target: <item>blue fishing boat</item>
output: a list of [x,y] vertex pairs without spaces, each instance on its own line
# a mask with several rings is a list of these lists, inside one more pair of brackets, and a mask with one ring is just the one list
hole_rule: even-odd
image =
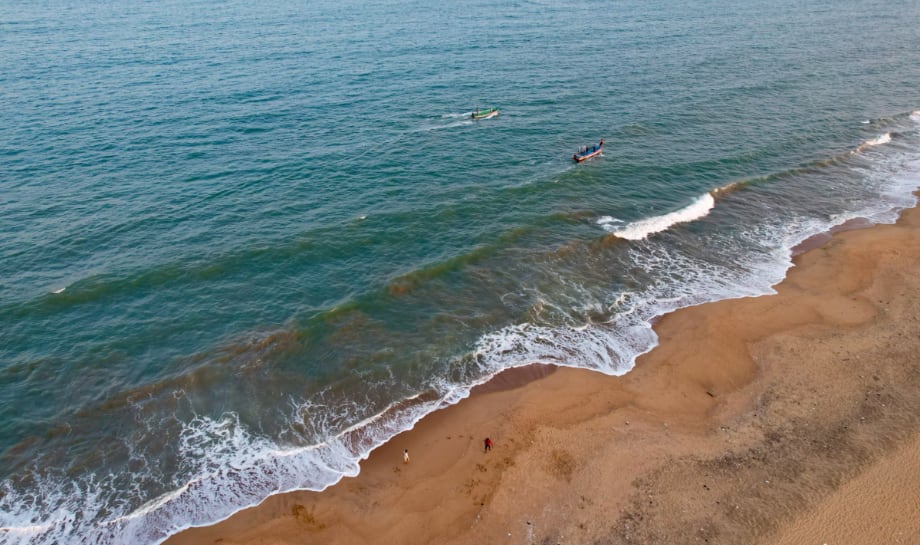
[[581,162],[601,154],[604,143],[602,138],[598,144],[593,146],[585,146],[573,155],[573,160],[577,162]]

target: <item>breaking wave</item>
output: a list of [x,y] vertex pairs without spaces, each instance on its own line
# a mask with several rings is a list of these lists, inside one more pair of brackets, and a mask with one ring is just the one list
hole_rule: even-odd
[[892,140],[892,134],[889,132],[887,132],[874,138],[868,140],[862,143],[857,149],[859,151],[869,148],[878,146],[890,143]]
[[705,193],[699,197],[691,204],[679,210],[659,216],[647,218],[624,225],[619,225],[620,220],[607,216],[598,219],[597,223],[605,229],[620,238],[630,240],[642,240],[655,233],[662,232],[675,225],[696,220],[706,216],[715,205],[715,200],[711,193]]

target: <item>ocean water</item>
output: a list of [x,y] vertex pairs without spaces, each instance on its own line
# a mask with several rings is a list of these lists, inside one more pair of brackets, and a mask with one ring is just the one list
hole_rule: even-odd
[[[891,223],[920,185],[920,3],[876,0],[697,2],[627,0],[578,4],[547,0],[444,2],[391,1],[279,2],[5,0],[0,15],[0,544],[155,544],[185,527],[212,523],[280,491],[324,488],[357,471],[367,452],[429,413],[466,397],[470,387],[507,368],[541,361],[623,375],[658,341],[648,324],[663,313],[710,300],[768,294],[789,268],[794,245],[855,217]],[[572,153],[605,138],[604,156],[576,165]],[[474,107],[500,107],[499,117],[473,122]]]

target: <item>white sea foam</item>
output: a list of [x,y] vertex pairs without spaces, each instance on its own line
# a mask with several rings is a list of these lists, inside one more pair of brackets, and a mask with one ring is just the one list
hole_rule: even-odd
[[462,118],[451,118],[450,122],[442,124],[430,124],[421,126],[413,130],[413,132],[426,132],[447,129],[463,126],[470,125],[474,123],[472,119],[468,117]]
[[[37,483],[38,496],[18,492],[5,483],[0,502],[0,540],[3,544],[62,543],[104,543],[113,545],[154,544],[183,529],[217,522],[246,507],[256,505],[273,494],[300,489],[321,490],[348,476],[357,475],[359,462],[375,448],[403,430],[412,428],[419,419],[441,407],[443,400],[412,403],[408,408],[369,418],[319,444],[300,447],[285,447],[265,438],[250,434],[233,413],[227,413],[222,419],[198,418],[184,427],[176,454],[187,464],[193,477],[180,486],[135,508],[113,513],[111,503],[106,501],[115,485],[108,480],[75,483],[64,476],[44,478]],[[361,440],[353,437],[355,430],[361,430]],[[33,524],[38,514],[45,524]]]
[[48,529],[49,525],[24,525],[26,526],[12,527],[0,527],[0,535],[6,533],[28,535],[35,535]]
[[892,138],[891,133],[885,133],[875,138],[865,141],[861,147],[872,147],[887,144],[891,142]]
[[679,210],[664,215],[647,218],[621,226],[612,224],[617,222],[609,216],[602,217],[597,222],[610,232],[621,238],[629,240],[641,240],[652,234],[663,231],[677,224],[693,221],[706,216],[715,204],[713,196],[709,193],[705,193],[691,204]]

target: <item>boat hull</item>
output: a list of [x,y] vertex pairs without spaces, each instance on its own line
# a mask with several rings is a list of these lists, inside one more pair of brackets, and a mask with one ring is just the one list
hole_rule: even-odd
[[576,154],[573,158],[576,162],[582,162],[597,156],[601,154],[601,149],[596,151],[589,154],[580,156]]
[[472,113],[472,119],[475,120],[488,119],[499,115],[499,110],[493,110],[489,112],[479,113]]
[[581,153],[577,153],[573,155],[573,160],[576,162],[582,162],[584,161],[600,155],[603,149],[603,142],[596,149],[589,152]]

